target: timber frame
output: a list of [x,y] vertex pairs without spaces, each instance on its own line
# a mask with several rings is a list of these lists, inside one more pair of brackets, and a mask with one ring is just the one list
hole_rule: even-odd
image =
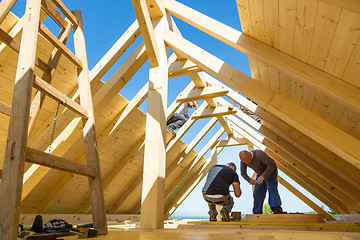
[[[342,1],[330,0],[302,1],[288,0],[256,1],[236,0],[242,31],[230,27],[175,0],[131,0],[137,18],[92,70],[88,70],[83,24],[80,10],[71,11],[59,0],[28,0],[25,14],[20,20],[10,12],[15,0],[3,0],[0,4],[0,78],[3,83],[0,87],[1,154],[0,217],[1,239],[15,239],[20,213],[64,213],[75,214],[92,213],[95,227],[100,234],[107,234],[106,215],[123,213],[134,214],[141,212],[141,227],[147,229],[164,228],[164,219],[169,217],[217,162],[217,156],[224,147],[242,145],[263,150],[276,161],[278,169],[339,214],[360,214],[360,4],[357,0]],[[252,76],[247,75],[183,37],[172,17],[176,17],[239,51],[248,55]],[[166,122],[183,103],[196,100],[202,103],[174,137],[166,129]],[[149,58],[149,80],[129,102],[118,93]],[[192,81],[178,95],[173,104],[168,104],[168,79],[188,75]],[[105,83],[101,80],[141,33],[143,40],[110,77]],[[325,215],[327,220],[335,220],[297,189],[279,176],[279,182],[312,208]],[[181,139],[195,123],[207,121],[188,146]],[[62,27],[57,38],[42,22],[49,14]],[[194,149],[215,126],[221,126],[198,153]],[[66,45],[71,29],[74,33],[75,54],[71,52]],[[53,137],[52,127],[53,117],[57,117],[58,131]],[[147,98],[147,114],[138,108]],[[55,113],[56,103],[60,104],[59,113]],[[209,159],[203,158],[208,151],[212,153]],[[169,48],[175,53],[169,56]]]

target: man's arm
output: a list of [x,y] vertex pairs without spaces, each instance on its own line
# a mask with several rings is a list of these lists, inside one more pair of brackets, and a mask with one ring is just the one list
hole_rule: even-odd
[[263,172],[261,176],[265,179],[271,175],[276,168],[276,164],[274,160],[268,156],[265,152],[261,151],[260,153],[259,151],[259,157],[260,161],[267,165],[267,167],[265,171]]
[[235,196],[238,198],[240,197],[242,192],[241,193],[240,183],[238,182],[233,182],[232,184],[234,191]]
[[246,163],[242,162],[241,163],[241,175],[246,181],[250,182],[250,179],[252,179],[248,176],[247,171],[247,167]]

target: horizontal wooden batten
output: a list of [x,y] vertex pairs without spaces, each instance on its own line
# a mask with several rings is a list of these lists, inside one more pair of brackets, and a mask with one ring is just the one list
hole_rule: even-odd
[[195,114],[195,113],[193,114],[191,118],[195,119],[199,119],[212,117],[216,117],[221,116],[228,115],[236,113],[236,110],[229,110],[228,107],[217,107],[215,108],[207,108],[200,112]]
[[40,24],[39,28],[39,32],[50,42],[62,52],[68,59],[80,69],[84,68],[83,67],[82,63],[62,42],[56,37],[42,24]]
[[33,82],[34,88],[35,88],[51,98],[67,107],[78,114],[82,117],[86,119],[88,119],[88,117],[87,110],[85,109],[77,103],[70,98],[66,97],[66,95],[62,93],[58,90],[37,76],[35,76],[34,83]]
[[221,86],[211,86],[200,89],[195,89],[190,91],[182,92],[177,99],[177,101],[182,102],[187,102],[200,100],[218,97],[225,96],[229,92],[225,87]]
[[52,16],[54,20],[62,26],[62,28],[66,28],[68,24],[68,23],[63,17],[56,9],[53,4],[50,3],[49,0],[42,0],[41,3],[42,6],[46,12]]
[[229,138],[231,139],[221,140],[220,140],[216,147],[227,147],[231,146],[246,145],[250,143],[246,138]]
[[26,162],[33,163],[48,167],[66,171],[81,175],[82,175],[90,177],[95,177],[95,168],[69,160],[34,149],[28,147],[26,151],[26,155],[25,160]]
[[193,72],[198,72],[202,71],[202,69],[192,62],[188,60],[184,59],[186,60],[181,60],[173,62],[169,65],[169,69],[168,70],[169,74],[169,78],[179,77],[180,76],[187,75]]
[[[15,39],[9,35],[4,31],[1,28],[0,30],[0,40],[10,47],[12,49],[18,53],[19,53],[20,47],[20,43]],[[37,57],[35,57],[35,65],[41,69],[43,71],[47,73],[50,72],[50,68],[47,64]]]
[[2,102],[0,102],[0,112],[8,116],[10,116],[11,112],[11,106],[8,105]]
[[52,0],[55,4],[64,14],[69,20],[70,18],[71,23],[76,27],[78,26],[78,22],[77,20],[70,10],[59,0]]

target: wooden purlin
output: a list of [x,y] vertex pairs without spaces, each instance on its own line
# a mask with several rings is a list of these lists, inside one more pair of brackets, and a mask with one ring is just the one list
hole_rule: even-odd
[[3,0],[2,2],[1,0],[0,7],[0,24],[1,24],[7,15],[10,11],[12,7],[13,7],[17,0]]

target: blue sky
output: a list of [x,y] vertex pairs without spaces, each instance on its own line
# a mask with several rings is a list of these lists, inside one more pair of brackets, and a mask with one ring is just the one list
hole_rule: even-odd
[[[83,18],[89,68],[92,69],[95,65],[132,23],[135,19],[135,14],[130,0],[114,0],[100,1],[90,0],[86,1],[74,0],[65,0],[63,1],[70,10],[81,9]],[[175,17],[175,21],[184,37],[190,40],[195,44],[215,55],[227,63],[240,70],[251,77],[247,56],[221,42],[185,23]],[[193,1],[189,0],[178,0],[182,3],[240,31],[241,27],[235,0],[228,1],[200,0]],[[173,217],[185,217],[198,216],[207,217],[207,205],[202,198],[201,189],[204,184],[204,179],[194,190],[177,210],[174,212]],[[148,60],[144,65],[134,76],[131,81],[119,92],[128,99],[132,98],[148,80],[148,74],[149,64]],[[279,184],[279,191],[282,198],[284,211],[292,212],[307,212],[313,210]],[[243,194],[239,199],[235,199],[235,203],[233,211],[240,211],[243,213],[251,213],[252,205],[252,193],[251,186],[240,177],[241,187]],[[188,77],[169,79],[168,100],[168,106],[173,102],[179,93],[192,80]],[[230,147],[223,150],[219,156],[219,163],[224,164],[231,161],[239,165],[238,152],[245,147]],[[104,76],[103,80],[106,81],[117,68],[135,48],[142,40],[141,35],[124,54],[108,73]],[[199,120],[182,139],[187,145],[192,140],[206,123],[208,120]],[[218,122],[194,150],[199,152],[202,148],[220,127]],[[13,12],[20,16],[24,13],[24,1],[18,1],[13,8]],[[295,187],[300,190],[320,206],[325,205],[308,193],[295,183]],[[56,34],[58,28],[50,19],[45,21],[45,25]],[[294,182],[281,172],[279,174],[290,183]],[[70,38],[67,45],[72,50],[73,46],[72,38]],[[146,101],[139,107],[146,113]],[[221,138],[222,140],[227,136],[224,134]],[[210,154],[208,153],[204,156],[208,158]],[[197,206],[195,210],[193,206]]]

